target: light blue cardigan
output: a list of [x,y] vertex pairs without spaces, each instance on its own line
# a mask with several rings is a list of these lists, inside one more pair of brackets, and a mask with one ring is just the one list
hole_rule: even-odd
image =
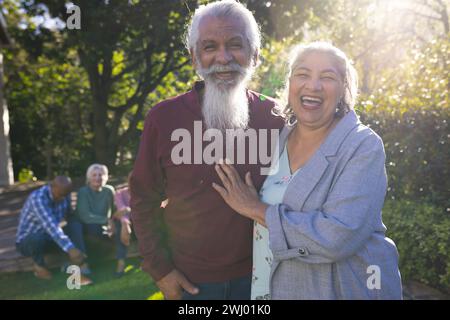
[[[381,211],[386,193],[387,181],[385,166],[385,154],[382,139],[369,128],[361,124],[355,112],[350,110],[338,123],[315,154],[300,170],[289,184],[281,204],[269,206],[266,212],[266,222],[269,231],[270,245],[274,258],[272,266],[270,286],[272,299],[402,299],[401,279],[398,267],[398,253],[394,243],[385,236],[386,228],[382,222]],[[279,145],[284,146],[289,133],[292,127],[285,127],[280,135]]]

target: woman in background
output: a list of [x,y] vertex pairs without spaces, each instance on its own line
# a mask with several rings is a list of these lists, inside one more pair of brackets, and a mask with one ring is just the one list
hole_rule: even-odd
[[[113,236],[113,222],[111,218],[114,211],[114,198],[115,190],[111,185],[107,185],[108,177],[108,169],[105,165],[99,164],[92,164],[88,169],[86,175],[86,186],[80,188],[78,192],[75,219],[70,224],[72,239],[76,247],[88,256],[85,243],[85,236],[89,236],[98,238],[109,237]],[[124,259],[126,255],[126,246],[120,241],[120,237],[116,237],[116,258],[119,260]],[[87,263],[80,267],[83,274],[90,274],[91,271]],[[120,225],[119,223],[117,232],[120,233]]]
[[[125,247],[125,254],[117,255],[117,264],[116,275],[120,276],[124,274],[126,253],[126,250],[130,243],[131,229],[131,224],[130,215],[131,211],[130,206],[130,198],[129,187],[127,186],[116,191],[114,198],[115,205],[117,209],[116,213],[112,216],[115,224],[115,235],[116,239],[120,241]],[[128,177],[128,182],[131,175],[131,172]]]

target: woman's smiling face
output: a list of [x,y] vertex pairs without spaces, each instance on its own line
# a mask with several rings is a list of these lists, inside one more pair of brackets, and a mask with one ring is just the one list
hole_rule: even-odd
[[106,183],[107,179],[107,174],[102,169],[98,168],[98,169],[93,170],[89,178],[89,185],[93,190],[97,191],[101,189]]
[[293,110],[299,123],[312,129],[320,128],[328,125],[333,121],[336,110],[336,107],[344,92],[343,77],[338,69],[336,59],[329,54],[323,52],[313,51],[307,53],[295,63],[294,63],[289,81],[289,105]]

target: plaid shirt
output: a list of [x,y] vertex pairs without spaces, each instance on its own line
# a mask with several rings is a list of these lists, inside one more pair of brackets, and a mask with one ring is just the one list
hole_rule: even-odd
[[53,199],[50,188],[50,185],[46,185],[32,192],[21,211],[19,225],[16,237],[16,243],[20,243],[24,238],[31,234],[44,232],[50,235],[53,240],[66,252],[74,246],[68,236],[64,233],[59,224],[64,218],[65,214],[70,210],[70,196],[68,196],[62,201],[55,203]]

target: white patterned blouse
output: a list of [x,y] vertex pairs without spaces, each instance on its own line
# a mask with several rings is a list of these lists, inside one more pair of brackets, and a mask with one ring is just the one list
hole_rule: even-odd
[[[253,270],[252,277],[251,300],[270,300],[270,288],[269,284],[270,270],[273,256],[269,246],[269,234],[268,229],[255,221],[253,236]],[[270,205],[281,203],[285,192],[290,180],[298,171],[292,174],[290,168],[287,147],[285,146],[283,151],[280,156],[278,164],[278,171],[274,165],[270,173],[266,179],[260,191],[260,200]]]

